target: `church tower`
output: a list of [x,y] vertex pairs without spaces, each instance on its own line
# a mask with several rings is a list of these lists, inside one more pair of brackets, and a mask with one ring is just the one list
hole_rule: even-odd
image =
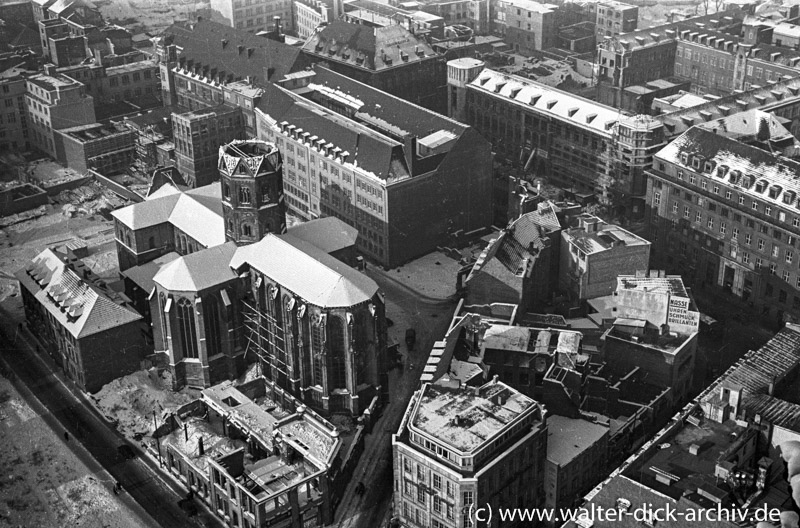
[[236,140],[220,147],[219,166],[226,239],[244,245],[259,241],[268,233],[284,233],[286,229],[285,211],[282,176],[282,159],[277,147],[271,143],[259,140]]

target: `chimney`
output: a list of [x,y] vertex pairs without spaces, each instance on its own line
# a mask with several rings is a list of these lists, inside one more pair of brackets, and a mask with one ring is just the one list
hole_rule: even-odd
[[221,39],[222,49],[225,49],[228,43],[228,40],[226,39]]
[[188,425],[187,423],[183,423],[184,427],[185,441],[188,442]]
[[245,49],[243,45],[241,45],[241,44],[237,46],[239,56],[240,55],[241,55],[244,50]]
[[254,51],[254,48],[247,48],[247,55],[249,59],[252,55]]
[[201,436],[198,441],[198,443],[199,455],[202,456],[204,455],[204,446],[203,437]]
[[276,36],[281,34],[280,27],[281,17],[277,15],[273,17],[274,23],[274,30],[276,34]]
[[769,383],[768,388],[768,395],[773,397],[774,393],[777,376],[773,375]]

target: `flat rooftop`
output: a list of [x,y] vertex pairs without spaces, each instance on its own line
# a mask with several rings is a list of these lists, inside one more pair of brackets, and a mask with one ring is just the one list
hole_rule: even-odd
[[[702,486],[717,486],[716,467],[724,452],[730,448],[745,432],[745,428],[737,425],[733,419],[721,424],[704,418],[698,426],[688,423],[674,434],[663,438],[661,443],[647,456],[639,457],[624,473],[627,477],[676,500],[686,493],[694,493]],[[689,449],[696,445],[697,454],[692,454]],[[672,482],[668,484],[663,483],[667,476]]]
[[618,276],[618,289],[632,290],[656,293],[662,293],[684,297],[689,297],[681,276],[652,277]]
[[579,352],[582,337],[580,333],[566,330],[542,330],[519,326],[491,325],[485,332],[483,338],[484,347],[488,349],[506,350],[544,354],[552,354],[558,352],[575,354]]
[[63,75],[58,75],[54,76],[43,74],[37,74],[27,78],[29,82],[33,83],[49,91],[58,90],[56,89],[75,86],[79,86],[81,83]]
[[410,419],[410,424],[416,429],[464,453],[474,451],[485,443],[501,435],[520,417],[536,405],[535,401],[501,382],[492,381],[479,388],[467,388],[453,389],[429,384],[424,386],[420,397]]
[[131,130],[119,130],[111,125],[106,125],[98,123],[83,125],[60,130],[59,132],[78,140],[84,142],[100,139],[115,135],[130,134]]
[[547,460],[552,463],[562,466],[568,464],[586,450],[590,448],[608,434],[609,430],[608,426],[598,424],[582,419],[576,419],[555,415],[547,416],[548,433]]

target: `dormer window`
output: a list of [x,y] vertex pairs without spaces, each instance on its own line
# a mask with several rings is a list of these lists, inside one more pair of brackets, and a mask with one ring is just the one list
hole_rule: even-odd
[[696,169],[699,169],[701,164],[701,161],[699,157],[693,157],[692,160],[692,167]]
[[763,193],[766,190],[767,186],[767,181],[765,180],[761,180],[756,183],[755,190],[755,192],[759,193]]
[[704,165],[704,171],[708,173],[712,173],[714,169],[714,165],[715,165],[713,161],[706,161]]
[[680,159],[682,164],[687,165],[688,163],[688,154],[686,153],[681,153],[680,155]]

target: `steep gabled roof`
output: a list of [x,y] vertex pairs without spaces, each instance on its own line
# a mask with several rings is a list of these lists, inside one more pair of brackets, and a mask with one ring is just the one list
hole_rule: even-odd
[[438,55],[425,40],[420,39],[400,25],[394,25],[383,27],[373,27],[336,20],[314,34],[307,40],[302,49],[306,53],[323,59],[347,64],[352,67],[372,71],[379,71],[429,59]]
[[215,183],[210,185],[182,192],[167,183],[152,194],[143,202],[119,209],[111,213],[119,222],[133,230],[137,230],[165,223],[171,224],[193,238],[206,247],[216,246],[225,243],[225,233],[222,212],[220,184]]
[[309,303],[321,307],[346,307],[356,305],[370,300],[378,291],[378,285],[371,279],[312,245],[298,240],[296,244],[292,244],[273,234],[269,234],[260,241],[254,244],[238,248],[230,264],[235,271],[245,266],[250,266],[297,295]]
[[[179,57],[188,59],[205,66],[232,74],[238,79],[244,79],[250,76],[262,83],[282,79],[286,74],[303,69],[309,62],[298,48],[276,41],[254,35],[247,32],[204,19],[199,21],[175,23],[164,31],[164,38],[182,48]],[[247,52],[252,48],[252,53]]]
[[16,272],[15,276],[20,283],[47,311],[50,315],[74,337],[78,339],[118,327],[122,325],[141,320],[142,316],[130,309],[117,303],[108,297],[104,290],[84,280],[64,263],[63,256],[50,249],[45,249],[24,268]]
[[161,267],[153,278],[154,282],[171,291],[177,291],[198,292],[224,283],[236,278],[236,274],[231,269],[230,262],[237,249],[236,243],[231,241],[221,245],[209,248],[175,259]]

